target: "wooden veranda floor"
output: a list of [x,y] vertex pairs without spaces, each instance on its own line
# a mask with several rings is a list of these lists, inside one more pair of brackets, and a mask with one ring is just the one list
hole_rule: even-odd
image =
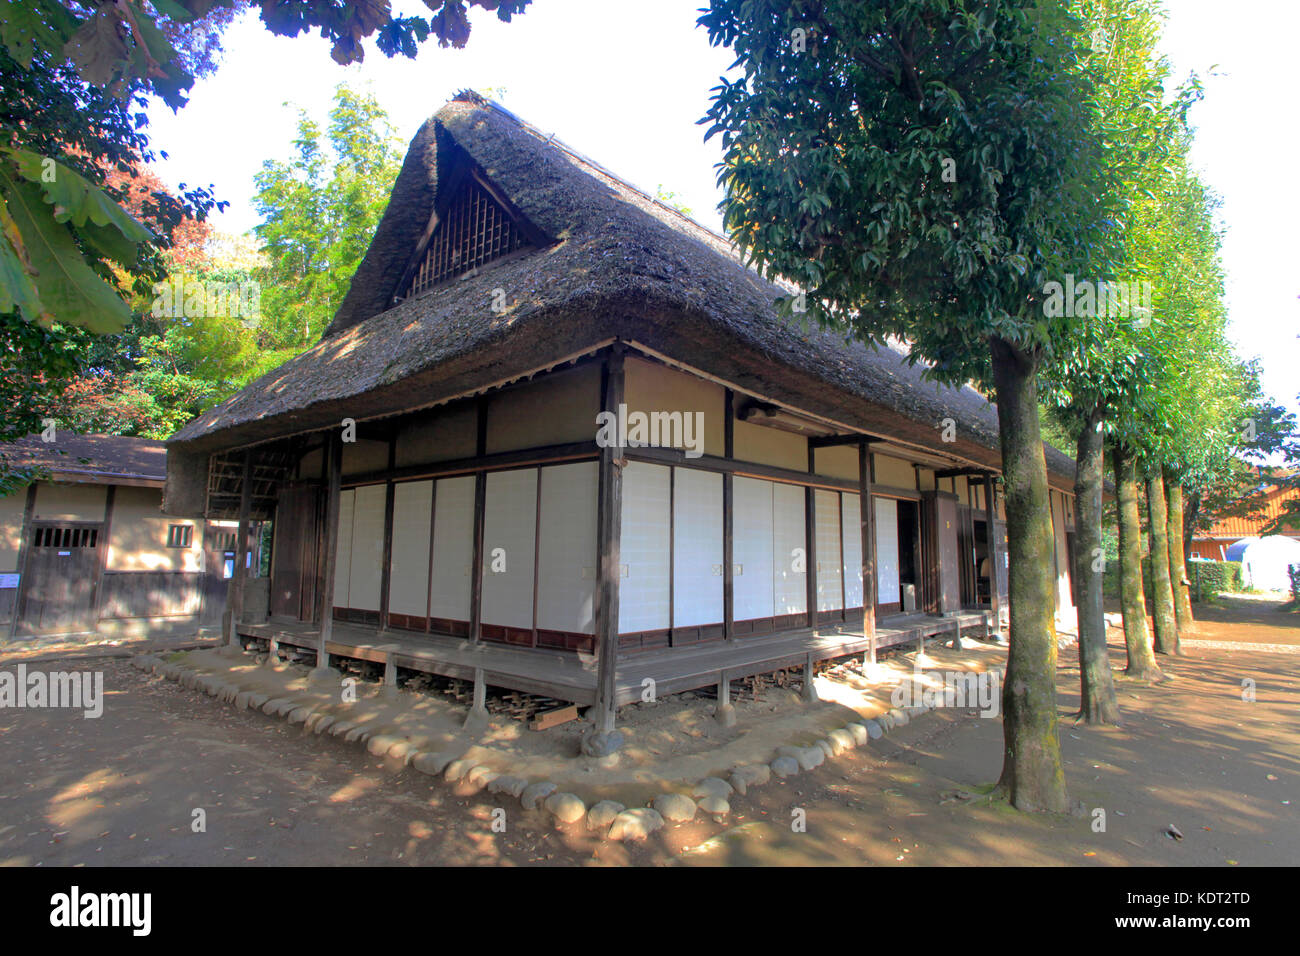
[[[488,642],[476,644],[464,638],[391,631],[335,621],[328,654],[472,681],[481,669],[485,684],[589,705],[594,703],[597,674],[594,656],[569,652],[523,648]],[[652,678],[659,697],[717,684],[724,679],[733,680],[786,667],[869,652],[872,641],[858,627],[821,627],[816,634],[803,629],[667,649],[624,654],[617,663],[616,705],[640,700],[644,679]],[[935,638],[946,639],[961,633],[986,637],[991,617],[987,611],[967,611],[939,617],[916,613],[881,618],[874,634],[877,649]],[[315,650],[320,631],[311,623],[273,622],[238,625],[239,635]]]

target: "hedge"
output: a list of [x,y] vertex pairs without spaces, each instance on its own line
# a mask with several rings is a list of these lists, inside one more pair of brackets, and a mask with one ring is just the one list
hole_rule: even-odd
[[[1187,561],[1187,567],[1191,599],[1198,602],[1217,593],[1225,591],[1231,592],[1241,590],[1241,562],[1197,561]],[[1119,561],[1107,561],[1103,577],[1103,593],[1108,598],[1119,598]],[[1153,597],[1149,555],[1143,555],[1142,562],[1144,597],[1150,602]]]
[[1200,561],[1188,561],[1187,565],[1189,578],[1192,582],[1191,596],[1194,601],[1200,601],[1219,592],[1232,592],[1242,590],[1242,562]]

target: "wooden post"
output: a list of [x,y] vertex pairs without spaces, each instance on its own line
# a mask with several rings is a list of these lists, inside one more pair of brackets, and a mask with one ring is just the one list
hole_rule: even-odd
[[[388,630],[390,622],[390,593],[391,587],[393,527],[395,500],[395,486],[391,480],[386,483],[385,514],[384,520],[380,604],[380,631]],[[395,468],[396,439],[390,439],[388,453],[388,468],[390,472]]]
[[227,594],[227,610],[230,620],[225,642],[229,646],[239,645],[237,630],[243,614],[245,585],[247,576],[249,519],[251,504],[251,451],[245,451],[242,461],[239,519],[235,545],[235,565],[231,582]]
[[[734,641],[734,474],[729,470],[723,473],[723,508],[724,640]],[[724,412],[724,456],[730,463],[734,458],[734,392],[728,388],[725,393]]]
[[426,596],[426,609],[424,629],[425,633],[431,633],[432,585],[432,574],[434,569],[438,479],[431,479],[429,540],[428,547],[428,566],[429,570],[425,584]]
[[877,588],[875,571],[876,555],[876,545],[874,531],[874,504],[872,498],[872,480],[869,441],[864,440],[859,443],[859,483],[862,565],[863,619],[862,623],[864,636],[871,640],[871,662],[875,664],[875,612]]
[[717,704],[715,710],[715,719],[724,727],[734,726],[736,722],[736,714],[735,709],[731,702],[730,685],[730,675],[728,671],[721,670],[717,687]]
[[28,581],[27,564],[31,548],[32,528],[37,487],[37,482],[33,481],[27,487],[17,565],[19,573],[19,584],[15,597],[9,631],[10,642],[16,637],[17,629],[24,607]]
[[[815,489],[810,486],[805,488],[805,530],[806,598],[808,610],[808,626],[816,635],[818,622],[816,525],[816,512]],[[815,449],[809,440],[808,449],[808,470],[810,474],[815,473]]]
[[319,632],[316,667],[312,673],[318,677],[328,676],[329,660],[327,645],[332,638],[334,585],[338,553],[338,528],[340,516],[341,475],[342,463],[342,441],[338,429],[332,429],[329,434],[325,457],[327,461],[327,480],[325,526],[325,545],[321,559],[317,593]]
[[[619,595],[621,560],[622,450],[613,446],[600,448],[597,535],[597,558],[598,564],[595,617],[598,662],[597,685],[593,713],[596,735],[587,751],[593,755],[603,755],[617,749],[619,741],[615,735],[615,705],[618,640]],[[616,344],[602,371],[602,410],[617,413],[619,405],[624,401],[625,370],[623,348]]]
[[[475,643],[481,642],[481,605],[483,578],[483,555],[485,527],[486,472],[478,471],[475,476],[473,559],[471,571],[471,599],[470,640]],[[480,460],[486,455],[487,441],[487,398],[481,395],[476,406],[477,433],[476,454]]]
[[482,667],[474,667],[474,688],[473,703],[469,708],[469,713],[465,715],[465,729],[474,732],[485,730],[489,716],[487,712],[487,684]]
[[471,577],[470,640],[475,643],[481,642],[481,604],[483,580],[483,559],[485,524],[486,473],[481,471],[475,474],[473,539]]
[[819,700],[814,684],[815,674],[813,653],[810,651],[806,654],[803,670],[803,676],[802,699],[810,702]]
[[989,570],[990,601],[994,630],[1000,632],[1000,598],[998,582],[998,556],[996,546],[996,511],[994,505],[994,486],[992,474],[986,474],[984,478],[984,488],[986,531],[986,548],[988,556]]

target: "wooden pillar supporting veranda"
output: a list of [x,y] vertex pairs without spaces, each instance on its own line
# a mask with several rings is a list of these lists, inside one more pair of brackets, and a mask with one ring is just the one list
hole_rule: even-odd
[[862,440],[859,444],[859,495],[861,535],[863,612],[862,624],[864,637],[869,640],[868,663],[872,665],[876,664],[876,636],[875,613],[877,586],[875,571],[876,559],[876,546],[874,530],[874,507],[872,497],[872,485],[870,441]]
[[[582,741],[582,750],[590,756],[609,756],[622,746],[622,736],[615,727],[619,602],[623,449],[611,446],[600,448],[598,463],[597,577],[595,599],[595,648],[597,659],[597,683],[594,703],[590,713],[595,728]],[[624,400],[625,373],[623,347],[616,343],[602,368],[602,411],[616,413]]]
[[245,450],[242,461],[239,519],[234,552],[235,556],[232,578],[227,591],[227,605],[223,617],[226,624],[224,644],[231,647],[239,647],[238,627],[243,615],[248,558],[248,538],[251,504],[251,452]]
[[995,517],[996,513],[994,502],[994,484],[992,475],[984,475],[984,494],[986,529],[986,548],[989,567],[990,605],[994,630],[1000,633],[1001,628],[1000,615],[1000,595],[998,583]]
[[332,678],[336,676],[330,673],[327,646],[332,638],[333,612],[333,594],[338,552],[338,529],[340,513],[342,446],[341,434],[336,428],[329,432],[326,449],[327,471],[327,482],[324,538],[317,583],[317,618],[319,629],[316,667],[312,672],[313,679]]

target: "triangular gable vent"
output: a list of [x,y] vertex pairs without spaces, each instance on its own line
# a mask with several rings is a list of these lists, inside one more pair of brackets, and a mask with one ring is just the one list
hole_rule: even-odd
[[408,269],[409,278],[399,288],[398,300],[412,297],[489,263],[537,245],[535,229],[512,214],[496,197],[493,190],[475,169],[466,172],[444,211],[431,222],[431,228]]

